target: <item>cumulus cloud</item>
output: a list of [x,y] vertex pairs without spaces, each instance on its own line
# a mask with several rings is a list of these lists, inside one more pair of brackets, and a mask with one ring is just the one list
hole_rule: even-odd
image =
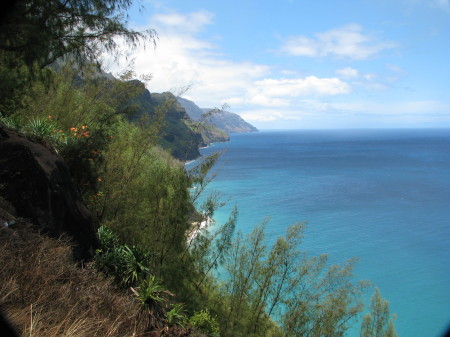
[[[252,109],[257,107],[261,109],[272,108],[278,107],[284,111],[284,113],[278,112],[276,116],[281,119],[293,106],[297,106],[299,101],[303,101],[312,97],[326,97],[347,94],[351,92],[350,86],[346,83],[337,78],[320,78],[312,76],[302,78],[282,79],[268,78],[255,81],[236,97],[231,97],[226,101],[232,105],[245,106]],[[264,112],[263,116],[265,120],[269,111],[273,116],[273,110],[269,109]],[[255,119],[256,114],[252,113],[250,116],[247,110],[245,115]]]
[[139,48],[133,51],[134,67],[138,73],[152,74],[152,80],[148,84],[148,89],[152,92],[172,91],[178,95],[178,88],[191,87],[184,96],[193,100],[202,107],[218,106],[224,103],[229,103],[234,109],[243,106],[247,108],[257,107],[262,108],[282,108],[292,106],[298,97],[315,96],[335,96],[349,93],[351,89],[349,85],[336,77],[320,78],[313,76],[302,77],[295,73],[284,73],[288,78],[281,78],[274,76],[270,67],[266,65],[249,62],[241,62],[229,60],[220,52],[220,48],[212,42],[201,36],[207,26],[213,23],[214,14],[203,11],[185,14],[174,13],[154,15],[151,19],[151,26],[156,29],[160,37],[156,48]]
[[[270,68],[266,65],[247,62],[237,62],[229,60],[220,53],[220,49],[214,42],[200,36],[212,22],[214,15],[205,11],[184,14],[175,13],[167,14],[157,14],[151,17],[149,25],[155,28],[159,36],[156,48],[140,47],[132,51],[133,67],[138,74],[152,74],[152,80],[146,85],[151,92],[173,91],[177,95],[180,88],[190,87],[186,97],[193,99],[200,105],[205,107],[218,106],[225,103],[225,97],[234,97],[247,90],[248,86],[255,80],[269,74]],[[119,65],[112,65],[110,71],[116,72],[124,67],[126,63],[123,59]]]
[[362,26],[355,24],[351,24],[324,32],[315,34],[313,38],[302,36],[295,36],[287,39],[281,49],[285,53],[296,56],[321,57],[332,56],[342,58],[347,58],[355,60],[362,60],[367,59],[377,54],[382,51],[397,46],[393,43],[380,41],[375,37],[364,33]]

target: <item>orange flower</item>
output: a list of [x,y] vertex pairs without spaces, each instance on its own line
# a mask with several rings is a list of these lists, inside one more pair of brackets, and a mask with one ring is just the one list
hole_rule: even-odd
[[102,180],[100,177],[96,180],[99,182],[103,181]]

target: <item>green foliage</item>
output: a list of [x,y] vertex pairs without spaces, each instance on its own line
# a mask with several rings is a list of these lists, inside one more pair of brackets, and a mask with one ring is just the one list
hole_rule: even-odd
[[135,294],[136,298],[139,302],[142,310],[145,311],[150,311],[154,308],[155,304],[161,304],[168,300],[166,296],[170,294],[160,285],[155,276],[149,276],[141,282],[137,288],[133,289],[133,293]]
[[0,26],[0,52],[10,54],[14,57],[22,59],[24,63],[30,65],[36,62],[42,67],[51,63],[62,56],[70,55],[80,62],[95,60],[102,47],[110,51],[115,49],[117,43],[113,38],[120,35],[130,44],[135,44],[140,39],[153,39],[155,32],[151,30],[141,33],[126,28],[125,18],[121,13],[132,5],[132,0],[120,0],[84,1],[70,0],[66,1],[52,0],[24,0],[15,3],[11,10],[6,13]]
[[179,275],[179,279],[183,279],[183,269],[190,266],[178,266],[179,256],[184,252],[186,245],[186,232],[190,227],[188,220],[189,216],[193,209],[189,199],[189,180],[185,174],[183,165],[171,158],[162,151],[155,147],[156,138],[149,129],[131,124],[123,123],[117,125],[115,133],[108,147],[104,153],[104,161],[100,172],[102,179],[99,185],[99,190],[104,194],[91,200],[91,206],[100,222],[107,222],[118,234],[124,241],[142,246],[151,253],[151,265],[154,273],[168,282],[178,283],[175,275]]
[[[245,236],[239,234],[229,251],[225,265],[225,274],[221,276],[228,281],[224,284],[225,304],[213,309],[222,313],[218,316],[222,336],[266,336],[270,334],[289,336],[342,336],[363,307],[360,298],[365,284],[351,282],[354,260],[339,266],[327,266],[327,256],[312,258],[298,250],[303,235],[304,227],[301,223],[290,227],[284,237],[280,237],[272,246],[268,246],[265,237],[265,225],[264,223]],[[278,328],[274,323],[275,319],[279,324]]]
[[[190,179],[193,189],[191,196],[192,203],[195,203],[199,197],[204,191],[207,185],[215,178],[215,174],[208,174],[212,168],[216,163],[220,156],[221,152],[217,152],[211,155],[203,157],[197,164],[197,165],[191,168],[187,173]],[[212,217],[214,210],[220,207],[217,203],[217,198],[213,197],[208,199],[201,208],[201,212],[205,213],[207,217],[208,216]]]
[[389,305],[388,301],[382,298],[381,293],[378,288],[375,288],[375,291],[371,298],[370,313],[367,313],[363,318],[361,326],[361,337],[398,337],[394,327],[395,315],[390,315]]
[[108,227],[104,225],[103,225],[98,228],[97,235],[99,240],[99,244],[102,250],[104,251],[108,251],[112,250],[116,248],[120,245],[120,241],[118,236]]
[[166,313],[167,324],[170,326],[177,326],[181,327],[186,325],[187,319],[185,313],[185,308],[183,304],[179,303],[176,303],[172,305],[170,310]]
[[131,246],[119,244],[119,238],[110,229],[105,226],[101,226],[98,232],[98,235],[101,249],[97,250],[95,257],[95,261],[97,269],[115,277],[116,281],[120,284],[125,287],[138,284],[142,280],[146,279],[150,274],[149,262],[150,258],[149,254],[139,246]]
[[[27,92],[21,97],[21,106],[13,115],[1,118],[10,125],[15,127],[31,138],[46,144],[58,150],[65,160],[75,181],[79,184],[85,197],[91,197],[99,193],[98,186],[100,177],[99,169],[103,159],[102,154],[116,131],[118,125],[125,122],[122,113],[131,97],[138,95],[144,89],[127,82],[106,79],[95,67],[85,67],[82,79],[70,64],[60,68],[58,73],[54,72],[46,83],[39,80],[34,81]],[[150,127],[152,132],[156,129]]]
[[194,313],[194,315],[190,317],[189,322],[194,328],[200,331],[205,333],[207,337],[220,337],[220,328],[216,318],[210,315],[209,310],[205,309]]
[[0,112],[0,122],[6,126],[15,129],[20,130],[24,128],[24,122],[21,116],[17,115],[7,116],[3,116]]
[[22,0],[15,1],[13,6],[3,15],[0,25],[0,89],[2,93],[0,100],[0,111],[7,115],[14,113],[23,106],[22,98],[36,80],[45,81],[51,72],[46,66],[51,65],[56,66],[55,61],[72,60],[76,62],[77,69],[83,69],[85,65],[94,64],[98,65],[99,55],[105,50],[112,52],[117,49],[117,35],[130,46],[134,46],[141,42],[155,42],[156,32],[152,30],[137,32],[126,27],[126,17],[122,12],[131,6],[133,0],[106,0],[98,1],[90,0],[86,1],[70,0],[66,1],[54,0]]
[[[270,245],[265,236],[265,224],[258,226],[248,235],[239,234],[234,238],[238,210],[232,212],[228,221],[221,226],[200,228],[201,222],[212,218],[216,209],[222,205],[218,196],[213,194],[201,205],[196,205],[200,195],[214,176],[209,173],[219,154],[205,158],[187,174],[182,163],[172,158],[161,146],[179,159],[186,160],[197,156],[197,146],[201,143],[200,129],[205,133],[215,133],[213,128],[185,121],[186,115],[171,94],[152,95],[149,100],[141,82],[130,81],[132,73],[126,72],[121,80],[109,79],[94,65],[102,47],[112,51],[116,45],[114,35],[121,35],[132,44],[144,35],[127,29],[120,12],[131,5],[131,0],[109,0],[93,1],[26,0],[18,2],[0,25],[0,68],[2,96],[0,100],[1,122],[17,129],[31,138],[56,148],[69,166],[99,224],[103,224],[99,230],[100,249],[96,252],[95,263],[99,270],[114,277],[123,287],[131,287],[143,315],[149,319],[149,328],[178,328],[186,323],[185,308],[179,304],[169,305],[173,290],[186,304],[186,312],[195,313],[189,320],[191,325],[210,336],[266,336],[341,337],[362,309],[361,295],[365,285],[351,281],[355,261],[349,261],[339,266],[328,266],[326,256],[309,257],[299,249],[304,229],[301,224],[290,227],[285,235]],[[388,305],[376,289],[371,306],[371,313],[365,316],[361,330],[361,337],[396,337]],[[65,66],[60,62],[62,56],[76,62]],[[152,39],[155,33],[150,31],[145,35]],[[41,69],[53,62],[53,68]]]
[[[167,316],[169,302],[168,298],[173,296],[175,296],[163,288],[157,280],[155,276],[149,276],[140,283],[139,287],[131,289],[139,303],[140,310],[149,321],[149,326],[155,328],[160,328],[163,326],[167,326]],[[174,311],[171,318],[175,320],[175,314]]]
[[160,137],[158,140],[158,144],[176,158],[183,161],[190,160],[200,156],[198,148],[202,141],[200,134],[189,127],[189,122],[188,117],[183,107],[177,102],[176,98],[172,93],[166,92],[161,94],[145,92],[132,100],[136,103],[137,110],[135,116],[132,120],[140,116],[160,116],[162,124]]
[[49,119],[39,118],[34,118],[29,120],[29,122],[25,127],[26,134],[27,134],[32,137],[38,139],[51,139],[55,132],[55,124],[50,121],[47,120]]
[[16,129],[31,140],[49,146],[58,150],[62,150],[67,143],[67,137],[63,132],[59,132],[57,124],[49,118],[40,117],[28,118],[18,115],[14,115],[7,117],[5,117],[0,114],[0,122],[8,127]]

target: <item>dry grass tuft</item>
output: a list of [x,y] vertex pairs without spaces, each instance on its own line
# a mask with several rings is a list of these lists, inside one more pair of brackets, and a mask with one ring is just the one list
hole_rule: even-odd
[[52,239],[32,231],[28,228],[24,229],[20,227],[15,229],[0,227],[0,254],[1,258],[0,283],[0,305],[22,336],[33,337],[44,336],[48,337],[125,336],[147,336],[144,323],[138,320],[138,309],[131,292],[116,287],[111,281],[97,274],[89,264],[82,268],[76,265],[72,258],[71,248],[68,239]]

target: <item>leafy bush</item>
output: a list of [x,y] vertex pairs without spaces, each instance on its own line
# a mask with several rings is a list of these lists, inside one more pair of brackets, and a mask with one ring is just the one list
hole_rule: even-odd
[[111,250],[119,246],[120,242],[118,236],[108,227],[104,225],[103,225],[98,229],[97,233],[99,241],[100,247],[104,250],[106,251]]
[[170,326],[179,326],[181,327],[185,325],[186,321],[186,317],[184,311],[184,305],[180,303],[174,303],[171,308],[166,314],[167,320],[167,324]]
[[[167,318],[166,314],[168,307],[168,296],[175,296],[163,288],[157,280],[155,276],[149,276],[140,283],[139,287],[131,288],[131,289],[139,303],[139,309],[140,311],[148,321],[149,327],[159,329],[163,327],[167,328]],[[172,319],[175,319],[174,313],[172,313]]]
[[206,333],[208,337],[220,337],[220,331],[219,324],[216,319],[216,318],[212,316],[207,309],[195,313],[194,315],[190,317],[189,322],[194,328],[202,332]]
[[62,130],[58,130],[57,124],[53,121],[49,115],[47,118],[39,117],[25,118],[19,115],[14,115],[7,117],[0,115],[0,122],[9,127],[17,130],[32,140],[50,146],[59,150],[67,143],[67,137]]
[[120,284],[125,287],[132,285],[137,285],[140,281],[145,279],[150,275],[149,258],[149,254],[140,247],[136,246],[121,245],[117,236],[110,229],[105,226],[101,226],[98,233],[101,249],[97,250],[95,257],[95,261],[97,269],[115,277],[116,281]]
[[24,125],[23,118],[20,116],[15,114],[10,116],[3,116],[0,112],[0,123],[4,124],[6,126],[14,129],[18,129],[22,128],[23,123]]
[[155,304],[163,304],[166,300],[166,295],[170,294],[163,288],[157,280],[155,276],[150,276],[143,280],[138,287],[132,290],[140,304],[141,310],[146,311],[152,311]]

